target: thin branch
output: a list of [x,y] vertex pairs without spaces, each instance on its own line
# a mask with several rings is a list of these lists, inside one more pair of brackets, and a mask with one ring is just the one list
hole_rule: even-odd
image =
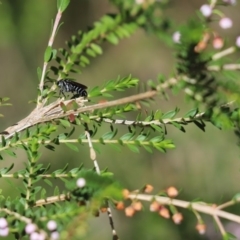
[[151,202],[151,201],[155,200],[162,204],[169,205],[173,204],[172,205],[183,208],[187,209],[190,208],[202,213],[213,216],[215,215],[219,217],[227,219],[234,222],[240,223],[240,216],[230,213],[221,210],[214,206],[210,206],[205,203],[189,202],[181,200],[176,199],[172,199],[168,197],[149,195],[143,194],[139,194],[131,193],[128,197],[133,200],[139,200]]
[[217,71],[226,70],[233,71],[240,70],[240,64],[225,64],[223,65],[219,65],[221,66],[215,65],[211,65],[206,68],[210,71]]
[[[89,145],[90,152],[90,156],[91,160],[93,160],[96,171],[99,175],[101,174],[99,166],[96,158],[96,154],[94,149],[93,148],[93,147],[89,132],[87,131],[85,131],[85,134],[87,138]],[[108,202],[107,212],[109,220],[110,225],[112,230],[113,240],[119,240],[119,238],[115,229],[114,222],[113,220],[111,208],[110,209],[109,204]]]
[[213,216],[213,217],[220,231],[222,236],[226,235],[226,232],[218,216],[214,215]]
[[[45,107],[38,109],[34,109],[30,114],[30,115],[13,126],[9,127],[3,131],[5,139],[7,139],[13,136],[15,132],[20,132],[24,130],[37,124],[47,122],[68,116],[71,114],[77,115],[84,112],[90,112],[99,109],[107,108],[134,102],[145,99],[150,98],[156,95],[157,91],[153,90],[131,96],[103,103],[96,104],[88,106],[83,107],[83,99],[81,98],[76,99],[72,100],[62,101],[59,99],[53,103]],[[78,104],[80,104],[78,109],[74,110],[70,110],[66,112],[64,112],[61,106],[62,103],[66,106],[74,101]]]
[[9,215],[15,216],[13,217],[21,221],[26,223],[27,224],[31,223],[32,221],[32,219],[25,217],[14,211],[12,211],[6,208],[0,208],[0,212],[4,212],[8,214]]
[[215,54],[212,56],[212,60],[214,60],[214,61],[226,56],[231,54],[235,52],[236,51],[236,47],[232,46],[234,47],[231,47]]
[[[44,81],[47,68],[48,64],[48,62],[44,62],[42,72],[40,81],[39,86],[40,93],[37,100],[37,107],[35,108],[39,108],[43,106],[46,102],[46,99],[43,103],[42,101],[43,89],[44,85]],[[55,19],[51,35],[48,42],[48,47],[52,47],[56,34],[59,24],[62,14],[62,12],[60,11],[58,11]]]
[[36,201],[34,207],[36,207],[50,204],[63,201],[69,201],[70,199],[70,195],[66,194],[59,194],[61,195],[49,197],[44,199],[39,199],[41,200]]

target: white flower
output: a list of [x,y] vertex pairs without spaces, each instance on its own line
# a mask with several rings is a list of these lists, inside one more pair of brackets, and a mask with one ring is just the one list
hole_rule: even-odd
[[0,231],[0,236],[4,236],[2,237],[8,236],[9,232],[9,228],[7,227],[5,228],[1,228]]
[[32,232],[34,233],[31,233],[30,238],[30,240],[40,240],[40,234],[36,232]]
[[79,188],[81,188],[85,186],[86,184],[86,180],[83,178],[79,178],[76,183]]
[[56,231],[55,231],[51,233],[51,240],[58,240],[59,238],[59,233]]
[[4,218],[0,218],[0,228],[3,229],[7,227],[8,225],[7,220]]
[[236,39],[236,46],[240,48],[240,37],[239,35]]
[[47,228],[51,231],[56,230],[57,226],[57,224],[54,220],[50,220],[47,224]]
[[173,41],[173,42],[178,43],[182,42],[180,41],[181,35],[182,34],[178,31],[177,31],[175,32],[174,32],[172,37]]
[[25,232],[28,234],[30,234],[36,231],[36,225],[32,223],[28,223],[30,224],[27,224],[25,228]]
[[225,17],[223,18],[219,21],[219,23],[220,27],[224,29],[227,29],[232,27],[232,23],[233,24],[231,19],[226,17]]
[[208,17],[211,16],[212,12],[212,9],[210,5],[206,4],[202,5],[202,7],[201,5],[200,10],[204,17]]

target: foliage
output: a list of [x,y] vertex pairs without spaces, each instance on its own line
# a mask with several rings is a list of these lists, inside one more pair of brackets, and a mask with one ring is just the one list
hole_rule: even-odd
[[[108,169],[100,170],[96,155],[104,149],[104,145],[108,145],[121,152],[125,146],[135,153],[139,153],[143,149],[150,153],[159,151],[163,153],[175,149],[175,143],[167,134],[170,126],[185,133],[187,125],[192,125],[206,132],[206,124],[210,123],[220,129],[231,129],[239,139],[240,135],[239,85],[236,72],[239,68],[239,64],[229,63],[229,59],[224,57],[238,50],[238,45],[222,50],[214,46],[214,41],[224,41],[220,36],[211,38],[211,33],[215,31],[210,28],[211,18],[204,18],[204,11],[178,28],[180,38],[172,41],[173,24],[164,13],[169,1],[145,0],[141,1],[125,0],[127,1],[109,0],[118,9],[117,13],[104,15],[86,31],[80,31],[66,42],[66,46],[58,49],[53,48],[54,40],[61,28],[60,19],[69,6],[70,0],[58,0],[56,17],[52,27],[50,38],[43,57],[43,67],[37,69],[39,83],[35,109],[24,119],[1,132],[0,157],[5,167],[0,168],[0,178],[8,180],[12,188],[18,190],[18,197],[14,199],[0,192],[0,236],[5,236],[11,233],[17,239],[80,239],[86,236],[88,219],[102,211],[107,212],[112,230],[113,239],[118,239],[111,212],[111,208],[125,211],[126,216],[131,217],[137,211],[142,210],[142,201],[150,201],[150,210],[158,213],[164,218],[171,218],[175,224],[180,224],[185,216],[178,209],[186,208],[196,216],[196,229],[201,234],[205,233],[206,226],[200,213],[211,215],[216,223],[223,239],[233,239],[232,235],[226,231],[219,217],[240,223],[240,215],[224,212],[225,208],[237,204],[240,200],[239,194],[228,202],[213,207],[199,201],[186,201],[175,199],[179,193],[175,187],[170,187],[150,196],[153,187],[148,183],[138,190],[132,191],[127,190]],[[71,77],[71,74],[79,74],[90,64],[93,59],[104,53],[103,43],[109,43],[117,46],[122,39],[130,37],[139,29],[155,36],[172,48],[175,53],[176,62],[172,76],[168,77],[161,75],[144,83],[131,75],[121,77],[116,75],[116,79],[109,80],[100,86],[96,86],[89,90],[87,99],[82,97],[67,99],[58,97],[57,81]],[[51,171],[52,162],[47,165],[39,162],[42,156],[42,146],[54,152],[63,144],[80,155],[79,145],[89,149],[93,167],[88,169],[71,157],[66,159],[66,164],[63,168]],[[183,115],[178,107],[165,112],[160,109],[152,110],[157,98],[169,98],[170,91],[176,94],[184,93],[186,98],[194,106]],[[19,153],[18,149],[22,149],[27,154],[23,169],[15,170],[15,165],[4,162],[7,154],[17,159]],[[116,92],[129,92],[131,88],[131,96],[116,99]],[[216,9],[216,14],[222,16],[216,1],[211,1],[211,9]],[[7,106],[9,98],[3,97],[0,101],[0,106]],[[76,162],[75,168],[69,169],[69,163]],[[14,179],[19,181],[20,185],[13,185]],[[208,47],[209,42],[213,42],[213,48]],[[110,127],[108,131],[103,130],[106,125]],[[124,135],[119,129],[124,129]]]

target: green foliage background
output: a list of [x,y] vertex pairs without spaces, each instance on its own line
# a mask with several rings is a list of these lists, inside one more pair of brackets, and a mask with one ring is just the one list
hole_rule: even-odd
[[[108,168],[124,186],[130,189],[139,188],[147,183],[154,185],[156,189],[160,190],[172,185],[182,189],[181,199],[192,200],[197,197],[205,201],[218,203],[231,198],[235,193],[240,191],[239,186],[240,175],[239,171],[240,165],[239,147],[235,144],[237,140],[232,132],[221,131],[208,123],[205,133],[194,126],[186,126],[186,133],[176,131],[174,127],[169,127],[168,135],[176,144],[177,148],[164,154],[155,151],[154,154],[148,154],[143,148],[139,154],[133,153],[127,147],[120,153],[106,146],[102,146],[101,152],[98,156],[98,161],[101,168]],[[28,0],[22,1],[10,0],[12,1],[2,0],[0,7],[0,63],[1,81],[0,96],[7,96],[11,98],[12,107],[1,109],[5,117],[1,119],[1,130],[23,118],[33,109],[33,105],[27,102],[36,97],[38,81],[35,68],[42,65],[44,52],[50,32],[50,23],[56,11],[56,2],[46,0],[36,1]],[[170,75],[173,69],[174,57],[172,50],[161,42],[153,35],[138,31],[134,36],[123,40],[117,46],[103,44],[104,54],[93,60],[91,65],[85,69],[81,75],[72,76],[89,87],[102,84],[105,80],[114,79],[119,75],[122,77],[130,74],[144,81],[155,78],[160,73]],[[126,240],[135,239],[151,240],[156,239],[218,239],[219,235],[216,231],[212,219],[204,218],[209,227],[206,236],[199,236],[195,229],[196,222],[193,216],[186,212],[182,226],[176,226],[171,221],[160,218],[157,214],[150,213],[147,209],[131,218],[126,218],[123,212],[113,212],[116,228],[121,238]],[[72,1],[62,19],[65,23],[60,29],[54,47],[62,47],[66,39],[80,29],[85,29],[107,12],[116,10],[106,0]],[[66,146],[62,146],[54,152],[43,149],[43,154],[40,161],[46,163],[51,162],[53,170],[63,167],[68,160],[70,167],[76,167],[76,161],[83,162],[86,167],[91,168],[92,164],[88,156],[88,148],[80,147],[80,154],[68,150]],[[177,22],[183,22],[194,13],[205,1],[172,1],[165,14]],[[107,215],[100,215],[101,219],[93,217],[90,221],[89,233],[86,239],[110,239],[111,235]],[[153,110],[159,108],[164,112],[177,107],[181,108],[180,116],[191,108],[191,104],[185,101],[184,96],[171,96],[169,101],[159,100]],[[15,162],[15,168],[22,168],[25,160],[25,154],[19,150],[17,159],[6,156],[6,161],[0,162],[0,167],[4,167],[6,163]],[[14,196],[15,194],[4,179],[0,179],[0,185],[6,195]],[[230,12],[233,20],[237,19],[240,10],[239,6],[225,10]],[[236,36],[237,28],[226,31],[229,38]],[[127,93],[118,94],[122,96]]]

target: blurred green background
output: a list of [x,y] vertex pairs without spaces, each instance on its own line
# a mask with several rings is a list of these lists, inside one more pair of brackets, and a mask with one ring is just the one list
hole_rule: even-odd
[[[168,127],[168,138],[173,140],[177,148],[164,154],[157,152],[150,154],[143,150],[137,155],[126,148],[120,153],[107,146],[101,146],[101,153],[97,156],[101,169],[107,167],[123,185],[132,190],[142,187],[146,183],[154,185],[156,192],[172,185],[182,190],[179,198],[190,201],[197,198],[207,202],[221,203],[232,198],[235,193],[240,192],[240,168],[239,148],[236,144],[237,140],[233,133],[229,131],[221,131],[209,124],[206,128],[206,134],[194,126],[186,127],[187,132],[183,133],[172,127]],[[27,102],[36,98],[38,81],[36,71],[38,66],[42,67],[44,50],[45,50],[50,32],[51,22],[56,13],[56,1],[42,0],[2,0],[0,7],[0,64],[1,80],[0,97],[8,96],[13,107],[0,108],[5,117],[1,119],[1,125],[2,130],[25,117],[35,106]],[[131,38],[121,41],[118,46],[104,44],[104,54],[93,60],[91,65],[85,69],[82,74],[74,77],[81,82],[91,87],[102,84],[106,80],[127,76],[131,74],[143,81],[156,78],[159,73],[170,75],[174,70],[174,52],[154,36],[139,30]],[[213,221],[210,217],[203,217],[208,226],[206,235],[200,237],[195,229],[196,220],[192,213],[185,210],[183,223],[179,226],[174,225],[171,221],[163,219],[156,214],[149,213],[147,204],[145,210],[131,218],[126,218],[123,212],[113,211],[116,228],[121,239],[128,240],[134,239],[153,240],[158,239],[162,240],[169,239],[177,240],[184,239],[221,239]],[[64,24],[58,33],[54,46],[56,48],[65,46],[65,42],[80,29],[84,30],[103,15],[117,10],[106,0],[73,0],[62,18]],[[41,161],[46,165],[49,161],[52,165],[51,170],[63,167],[70,158],[70,167],[79,166],[82,161],[86,167],[93,167],[86,147],[80,147],[80,153],[75,153],[64,146],[59,146],[54,153],[44,149]],[[180,24],[195,14],[197,9],[206,1],[186,0],[184,1],[172,1],[165,14]],[[106,214],[102,214],[99,218],[93,218],[88,221],[90,225],[87,240],[111,239],[111,232]],[[181,110],[179,116],[192,108],[191,103],[185,102],[183,94],[174,97],[170,92],[170,100],[168,101],[158,98],[153,108],[168,112],[178,106]],[[232,42],[239,33],[238,23],[240,6],[226,8],[224,12],[233,19],[234,27],[222,33]],[[5,160],[0,163],[0,167],[8,166],[11,162],[15,163],[15,169],[22,168],[26,157],[24,152],[18,150],[16,159],[6,156]],[[0,186],[4,195],[16,196],[12,188],[6,181],[1,179]],[[225,222],[226,229],[237,235],[239,225]],[[121,127],[122,133],[127,132],[125,128]],[[234,211],[240,213],[236,206]],[[219,30],[216,22],[215,27]]]

